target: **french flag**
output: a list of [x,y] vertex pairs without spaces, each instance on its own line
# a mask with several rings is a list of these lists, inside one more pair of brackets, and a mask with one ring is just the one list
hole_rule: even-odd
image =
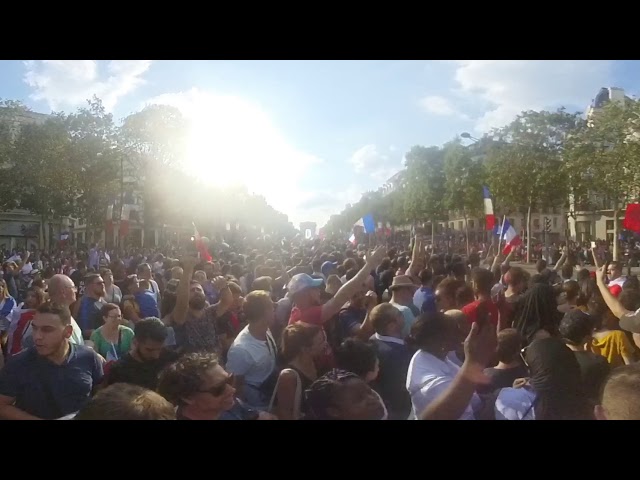
[[496,233],[505,241],[505,245],[502,251],[503,255],[508,255],[514,247],[521,245],[522,241],[520,237],[512,226],[507,219],[505,219],[501,229],[498,227]]
[[483,192],[484,204],[485,216],[486,230],[490,231],[495,229],[496,223],[496,219],[494,214],[492,202],[490,193],[488,187],[483,186]]
[[370,234],[375,233],[376,229],[376,225],[372,214],[367,214],[357,221],[353,226],[359,226],[363,228],[366,234]]

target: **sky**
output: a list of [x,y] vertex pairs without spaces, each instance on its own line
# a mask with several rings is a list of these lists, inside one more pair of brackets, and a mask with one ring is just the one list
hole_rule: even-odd
[[440,145],[467,131],[477,138],[492,128],[506,125],[522,110],[554,109],[563,105],[570,111],[584,111],[601,87],[623,87],[628,95],[640,94],[640,61],[542,60],[299,61],[61,60],[0,61],[0,98],[20,100],[36,112],[71,111],[84,105],[95,93],[118,120],[153,103],[177,106],[193,125],[184,169],[214,184],[243,183],[253,192],[264,195],[271,205],[287,215],[296,226],[303,221],[315,221],[320,228],[333,213],[339,213],[349,203],[355,203],[364,192],[377,189],[402,168],[404,155],[413,145]]

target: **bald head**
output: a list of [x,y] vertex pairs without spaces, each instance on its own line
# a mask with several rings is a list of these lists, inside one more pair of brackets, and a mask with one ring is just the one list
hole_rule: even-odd
[[76,299],[75,290],[75,286],[72,280],[68,276],[61,274],[56,274],[49,279],[48,284],[48,289],[49,297],[53,302],[68,306],[72,304]]
[[601,405],[596,407],[596,418],[603,420],[640,420],[640,364],[636,363],[620,367],[614,370],[610,375],[606,381],[603,389]]

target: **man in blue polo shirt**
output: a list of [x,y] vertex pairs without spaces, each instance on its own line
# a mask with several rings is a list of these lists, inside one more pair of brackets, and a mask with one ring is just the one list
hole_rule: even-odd
[[88,401],[95,387],[102,381],[103,373],[102,360],[91,348],[71,343],[69,339],[72,333],[71,314],[68,307],[47,302],[39,307],[32,323],[32,337],[35,345],[21,352],[12,359],[0,373],[0,419],[19,420],[56,419],[73,414],[81,409]]

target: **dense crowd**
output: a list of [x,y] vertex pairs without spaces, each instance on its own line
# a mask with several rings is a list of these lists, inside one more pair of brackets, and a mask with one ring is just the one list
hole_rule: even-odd
[[85,252],[68,249],[52,253],[6,252],[0,284],[0,330],[2,334],[2,368],[0,372],[0,419],[14,419],[348,420],[463,419],[509,420],[522,419],[640,419],[640,368],[636,363],[640,341],[640,282],[617,262],[600,264],[607,256],[587,250],[596,271],[589,271],[583,246],[559,249],[553,267],[540,257],[534,275],[511,263],[515,250],[506,257],[492,254],[493,246],[465,255],[442,252],[418,238],[370,249],[337,241],[300,239],[256,245],[210,245],[213,261],[176,251],[106,252],[95,244]]

